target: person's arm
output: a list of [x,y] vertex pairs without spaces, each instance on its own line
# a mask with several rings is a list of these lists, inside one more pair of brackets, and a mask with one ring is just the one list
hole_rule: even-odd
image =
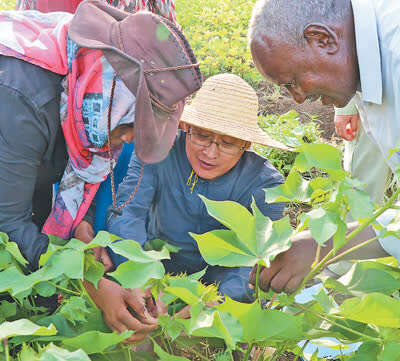
[[10,239],[17,243],[22,253],[33,268],[37,267],[40,255],[46,251],[48,244],[48,237],[40,232],[38,228],[32,221],[32,200],[39,168],[49,142],[49,133],[47,123],[43,113],[32,103],[19,92],[4,85],[0,85],[0,136],[0,231],[7,233]]
[[[268,268],[262,267],[259,278],[259,286],[262,290],[267,291],[271,288],[274,292],[283,292],[290,293],[296,290],[306,276],[311,271],[311,266],[315,259],[318,245],[311,235],[310,231],[302,231],[292,239],[292,247],[288,250],[278,255]],[[382,247],[378,240],[344,256],[341,260],[381,258],[389,255]],[[359,233],[359,234],[338,251],[337,255],[341,254],[353,247],[365,241],[376,237],[375,231],[371,226]],[[326,256],[333,247],[333,243],[330,239],[325,247],[321,247],[320,259]],[[256,275],[256,267],[254,267],[250,275],[249,283],[254,286]],[[359,225],[355,222],[348,225],[348,229],[349,233]]]
[[348,141],[353,140],[356,136],[358,132],[360,125],[360,119],[356,105],[354,100],[351,100],[345,107],[341,108],[335,108],[335,114],[334,118],[335,130],[338,136]]

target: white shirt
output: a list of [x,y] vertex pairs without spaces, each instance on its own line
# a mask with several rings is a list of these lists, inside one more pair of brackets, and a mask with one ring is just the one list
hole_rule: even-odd
[[[396,148],[400,139],[400,0],[352,0],[355,26],[356,44],[360,74],[361,92],[357,92],[355,99],[359,110],[365,131],[378,146],[384,155],[388,157],[390,150]],[[380,239],[381,246],[390,254],[400,260],[400,240],[392,236]],[[393,171],[400,167],[400,153],[398,152],[386,160]],[[377,220],[383,225],[387,225],[393,217],[395,212],[387,212]]]

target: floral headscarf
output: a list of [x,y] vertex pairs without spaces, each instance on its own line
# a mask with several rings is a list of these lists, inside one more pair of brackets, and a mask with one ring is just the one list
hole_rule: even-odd
[[[5,11],[0,13],[0,54],[18,58],[59,74],[65,75],[60,105],[60,117],[69,157],[68,163],[61,181],[52,211],[42,230],[48,234],[54,234],[66,239],[70,238],[75,228],[84,217],[100,184],[108,175],[110,161],[106,142],[108,137],[108,112],[112,82],[115,74],[113,69],[99,50],[81,48],[67,38],[68,24],[73,15],[65,13],[46,14],[35,11]],[[111,128],[134,122],[135,97],[117,76],[111,116]],[[121,149],[113,149],[113,156],[116,161]]]

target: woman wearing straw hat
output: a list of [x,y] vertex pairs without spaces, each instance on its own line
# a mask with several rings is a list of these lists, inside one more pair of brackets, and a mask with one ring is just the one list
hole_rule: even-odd
[[[172,259],[164,264],[167,272],[174,273],[186,272],[193,273],[203,269],[206,265],[199,252],[195,241],[189,236],[189,232],[202,233],[223,227],[220,223],[209,216],[198,194],[214,200],[235,200],[249,209],[253,196],[263,214],[274,220],[281,218],[284,207],[283,203],[266,204],[264,189],[277,186],[283,182],[283,178],[268,160],[248,150],[252,142],[283,149],[284,146],[270,139],[257,125],[258,98],[255,92],[246,82],[236,75],[220,74],[209,78],[198,92],[192,103],[185,107],[182,118],[186,132],[180,131],[168,156],[162,162],[145,166],[135,200],[122,209],[122,216],[108,216],[108,231],[125,239],[134,239],[143,245],[147,240],[160,238],[180,248],[179,252],[171,255]],[[249,268],[235,268],[209,267],[203,279],[206,283],[218,282],[220,291],[238,301],[252,301],[251,293],[248,287]],[[133,155],[126,177],[119,187],[117,195],[117,204],[121,205],[127,200],[131,191],[136,185],[140,177],[141,161]],[[125,260],[121,257],[111,253],[114,264],[118,265]]]

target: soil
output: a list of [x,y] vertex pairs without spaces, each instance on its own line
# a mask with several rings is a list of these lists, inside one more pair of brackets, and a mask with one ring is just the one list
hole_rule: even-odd
[[318,102],[305,101],[303,104],[298,104],[293,100],[288,92],[284,89],[280,91],[275,87],[269,83],[265,82],[261,82],[257,90],[260,102],[260,112],[264,114],[272,114],[276,113],[283,114],[291,110],[294,110],[298,112],[301,120],[305,122],[310,120],[310,115],[315,116],[320,125],[321,134],[324,139],[329,142],[337,143],[339,140],[336,136],[333,122],[334,114],[334,110],[333,106],[325,106]]

